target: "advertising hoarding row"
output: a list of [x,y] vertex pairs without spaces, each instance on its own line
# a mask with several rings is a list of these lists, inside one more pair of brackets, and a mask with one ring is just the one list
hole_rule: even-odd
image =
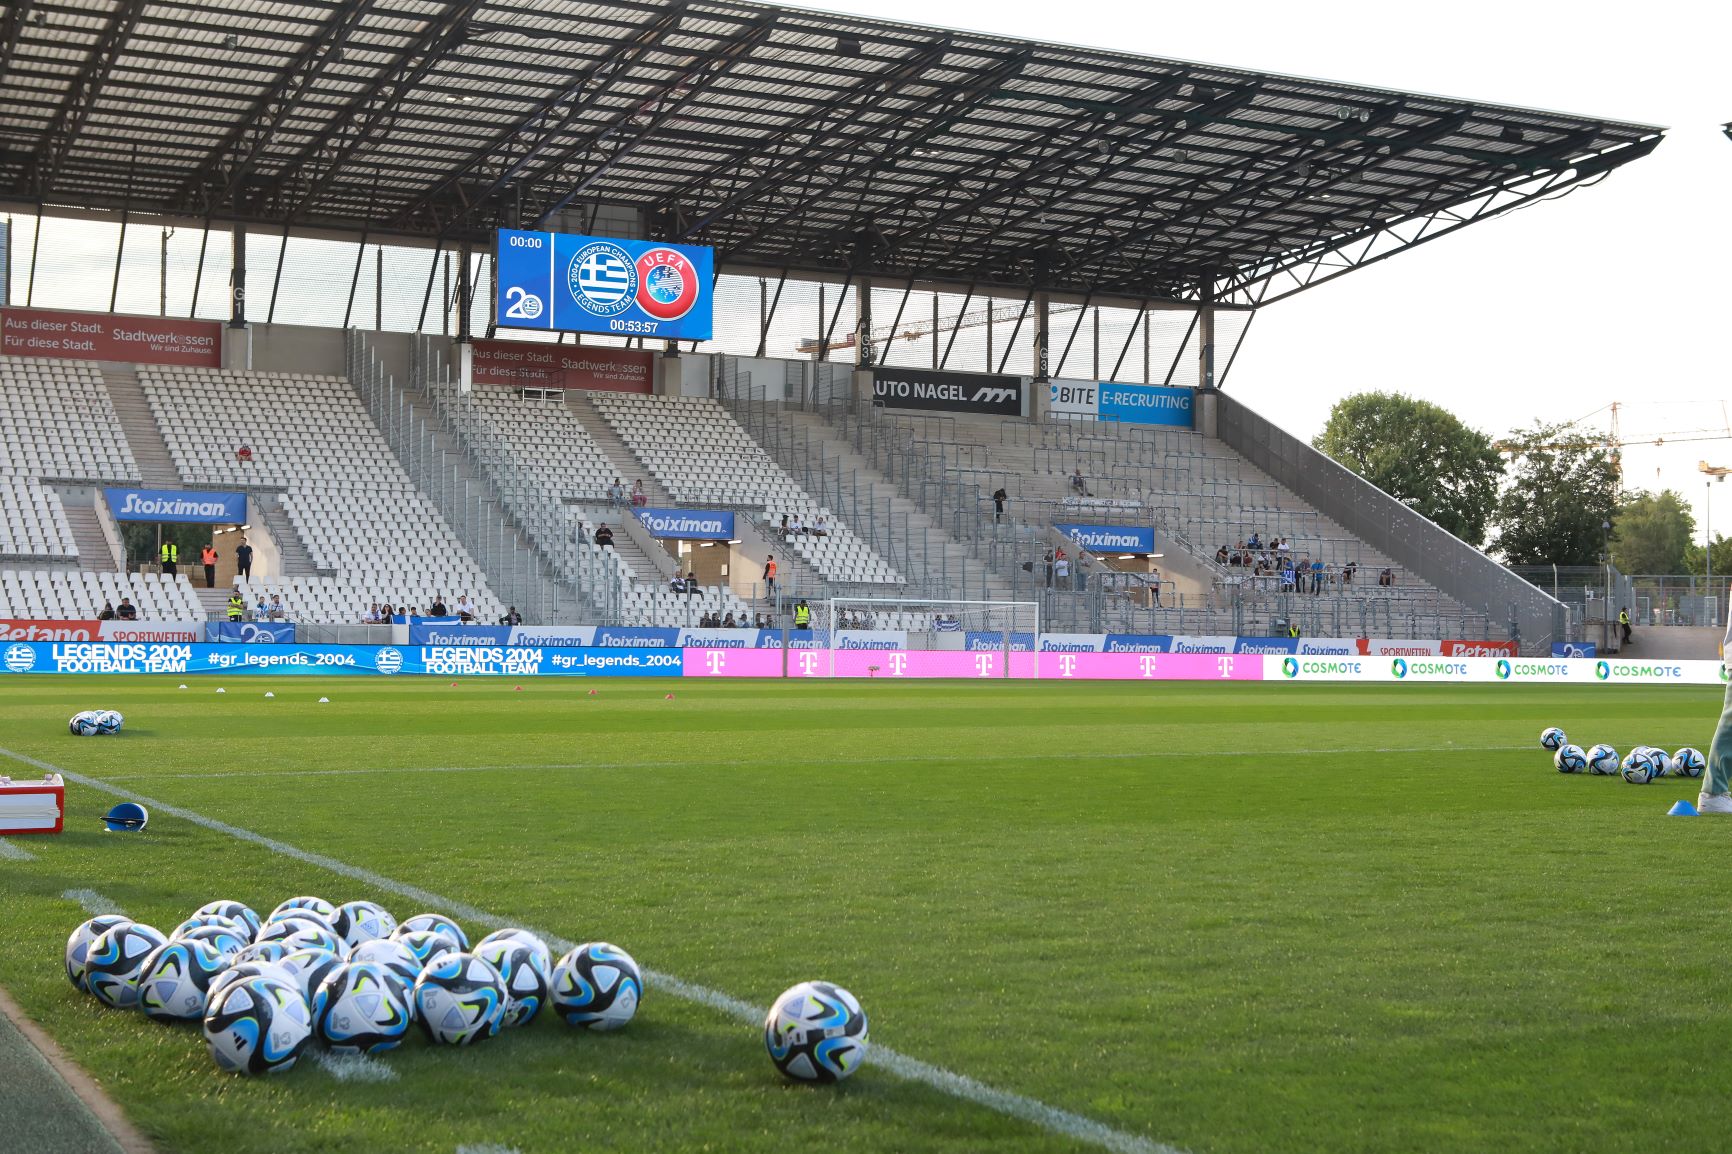
[[553,345],[494,339],[479,339],[472,341],[471,370],[473,383],[524,388],[545,388],[649,394],[654,392],[654,354],[645,350],[589,345]]
[[634,511],[637,518],[651,536],[661,539],[730,540],[734,539],[735,515],[732,511],[661,508],[642,508]]
[[1092,417],[1099,420],[1133,424],[1178,427],[1193,427],[1194,389],[1181,387],[1070,380],[1053,380],[1048,387],[1048,410],[1051,415],[1064,418]]
[[1090,552],[1111,553],[1149,554],[1155,552],[1155,537],[1153,528],[1081,523],[1055,523],[1052,528],[1075,541]]
[[619,336],[702,341],[712,338],[713,251],[706,247],[521,230],[499,230],[496,240],[496,321],[500,327],[603,334]]
[[1024,416],[1025,379],[1014,376],[953,372],[904,368],[878,367],[873,374],[874,400],[885,408],[987,415]]
[[222,366],[222,327],[220,322],[157,317],[144,317],[20,307],[0,308],[0,355],[77,360],[110,361],[212,368]]
[[245,493],[190,490],[158,490],[108,487],[104,489],[105,498],[116,521],[228,524],[241,524],[247,521],[247,499]]

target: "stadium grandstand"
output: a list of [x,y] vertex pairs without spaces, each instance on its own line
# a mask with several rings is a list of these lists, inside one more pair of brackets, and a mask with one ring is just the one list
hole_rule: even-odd
[[[1035,602],[1051,632],[1454,640],[1544,653],[1583,629],[1563,605],[1272,425],[1225,385],[1256,310],[1475,223],[1592,185],[1660,142],[1654,126],[748,3],[723,2],[84,0],[10,4],[0,18],[0,470],[0,619],[83,622],[125,598],[140,621],[179,626],[260,615],[293,624],[304,640],[366,640],[393,618],[447,610],[479,622],[646,627],[788,626],[800,600]],[[500,327],[499,230],[533,230],[712,247],[714,326],[705,340],[666,340]],[[245,504],[191,523],[119,516],[114,492],[242,495]],[[885,609],[872,626],[926,629],[925,613]],[[725,528],[704,535],[657,528],[701,513]],[[219,555],[210,581],[196,562],[207,542]]]

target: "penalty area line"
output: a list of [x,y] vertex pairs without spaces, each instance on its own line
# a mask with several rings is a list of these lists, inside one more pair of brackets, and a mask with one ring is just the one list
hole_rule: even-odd
[[[1183,1154],[1177,1149],[1026,1096],[997,1088],[877,1044],[871,1048],[871,1061],[895,1075],[1052,1132],[1119,1154]],[[47,772],[60,773],[66,780],[153,808],[165,814],[302,862],[435,909],[443,909],[461,919],[496,929],[516,924],[474,906],[211,817],[0,747],[0,755]],[[760,1026],[767,1011],[723,992],[647,968],[643,976],[653,986],[684,1000],[712,1008],[745,1023]],[[561,955],[578,944],[527,925]]]

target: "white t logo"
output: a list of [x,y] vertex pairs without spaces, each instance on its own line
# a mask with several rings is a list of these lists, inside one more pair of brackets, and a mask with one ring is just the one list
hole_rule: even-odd
[[708,668],[708,674],[714,676],[721,674],[725,663],[725,656],[720,652],[712,651],[706,654],[706,661]]
[[1151,655],[1141,655],[1138,661],[1140,677],[1149,678],[1155,675],[1157,664],[1156,658]]
[[900,677],[904,675],[907,659],[905,653],[890,653],[889,659],[892,675]]
[[1220,678],[1229,678],[1232,676],[1234,660],[1232,656],[1222,656],[1217,658],[1217,664]]
[[816,675],[817,657],[813,652],[801,652],[799,656],[801,675],[809,677]]
[[976,654],[977,676],[987,676],[991,675],[995,655],[990,653]]
[[1059,662],[1061,670],[1061,677],[1073,677],[1076,661],[1075,656],[1071,654],[1061,654],[1059,658]]

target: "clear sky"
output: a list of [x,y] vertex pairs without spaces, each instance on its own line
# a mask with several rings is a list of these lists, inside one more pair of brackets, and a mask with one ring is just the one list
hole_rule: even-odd
[[[1111,0],[803,0],[806,7],[1619,119],[1669,127],[1659,149],[1593,187],[1475,226],[1274,305],[1260,314],[1225,386],[1281,425],[1307,438],[1319,429],[1335,399],[1370,387],[1404,391],[1444,405],[1475,426],[1497,434],[1532,422],[1574,420],[1621,401],[1624,436],[1706,429],[1727,433],[1732,290],[1732,145],[1718,127],[1732,118],[1726,54],[1732,41],[1732,6],[1724,3],[1457,3],[1437,6],[1345,0],[1322,5],[1250,0],[1228,5],[1150,4]],[[1701,508],[1705,489],[1696,461],[1732,466],[1732,439],[1626,450],[1627,485],[1677,488]],[[1732,485],[1715,493],[1714,526],[1732,535]]]

